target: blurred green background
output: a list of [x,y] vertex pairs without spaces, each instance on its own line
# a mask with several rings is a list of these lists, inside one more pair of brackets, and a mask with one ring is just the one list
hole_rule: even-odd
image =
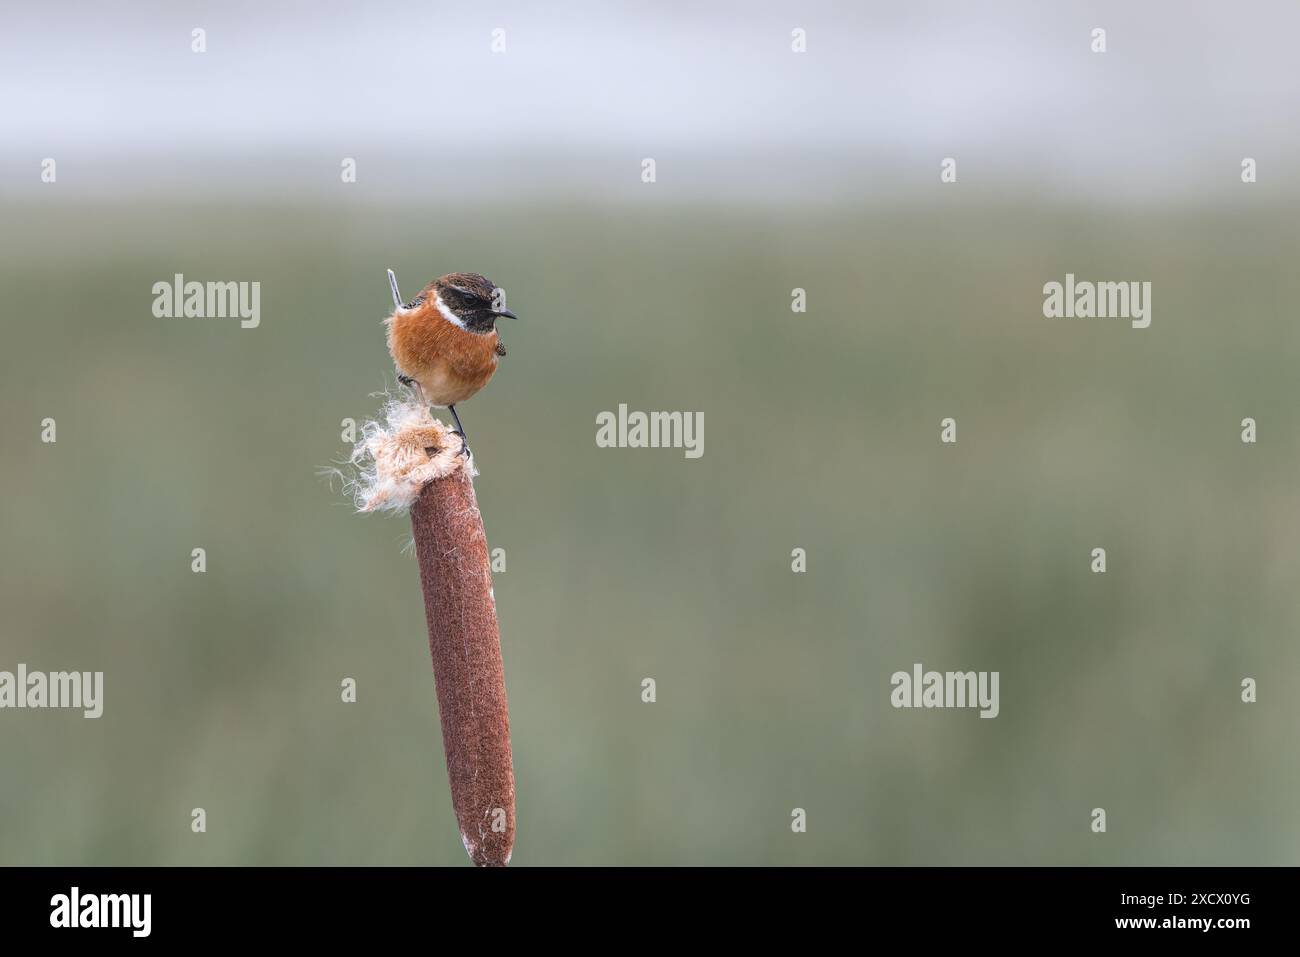
[[[405,517],[359,516],[317,471],[343,455],[342,419],[371,415],[392,372],[382,336],[390,265],[408,293],[444,271],[479,270],[504,287],[521,321],[502,330],[510,352],[490,387],[460,409],[482,473],[476,483],[490,545],[506,549],[507,571],[496,579],[517,774],[517,864],[1282,864],[1296,861],[1300,783],[1296,757],[1300,552],[1297,217],[1289,200],[1113,205],[934,188],[842,205],[645,202],[400,205],[61,201],[9,204],[0,241],[4,318],[0,396],[6,429],[0,484],[0,668],[104,670],[105,715],[23,711],[0,713],[0,864],[467,864],[450,806],[420,594]],[[889,675],[919,662],[938,670],[1000,670],[1001,715],[891,709]],[[1082,279],[1152,281],[1153,324],[1042,318],[1042,284],[1069,271]],[[191,280],[260,280],[262,323],[153,317],[151,285],[179,271]],[[618,407],[702,411],[705,454],[595,447],[595,415]],[[956,417],[958,444],[940,445],[939,421]],[[1242,417],[1259,421],[1258,445],[1239,441]],[[1259,679],[1259,703],[1240,703],[1244,676]],[[1108,834],[1089,832],[1091,808],[1108,810]],[[1088,571],[1095,546],[1108,549],[1108,574]],[[791,288],[807,289],[808,314],[790,312]],[[190,833],[192,807],[207,809],[208,833]],[[57,444],[39,442],[42,418],[57,419]],[[358,680],[357,704],[340,702],[342,678]],[[208,572],[191,573],[191,548],[207,549]],[[808,573],[791,573],[793,547],[808,550]],[[657,679],[658,703],[641,703],[642,678]],[[793,807],[807,809],[808,833],[791,833]]]

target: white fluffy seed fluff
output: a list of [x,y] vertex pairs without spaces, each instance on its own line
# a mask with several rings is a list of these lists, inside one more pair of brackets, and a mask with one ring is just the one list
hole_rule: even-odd
[[412,505],[427,482],[444,477],[461,468],[469,468],[471,476],[475,475],[472,458],[461,455],[462,439],[447,426],[433,418],[427,406],[403,395],[388,398],[379,417],[365,422],[347,464],[339,471],[344,481],[344,490],[352,499],[359,512],[391,511],[404,512]]

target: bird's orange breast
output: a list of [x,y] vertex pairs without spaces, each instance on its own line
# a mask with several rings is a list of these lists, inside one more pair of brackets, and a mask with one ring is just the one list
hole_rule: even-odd
[[467,399],[486,385],[496,370],[498,362],[497,349],[499,337],[496,331],[481,334],[462,329],[443,317],[430,300],[413,309],[395,312],[387,321],[389,350],[400,372],[416,380],[430,402],[439,406],[452,405]]

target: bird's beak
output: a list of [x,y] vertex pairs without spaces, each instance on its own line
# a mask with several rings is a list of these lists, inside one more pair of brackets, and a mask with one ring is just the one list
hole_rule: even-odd
[[505,317],[517,320],[519,317],[507,308],[494,313],[500,317]]

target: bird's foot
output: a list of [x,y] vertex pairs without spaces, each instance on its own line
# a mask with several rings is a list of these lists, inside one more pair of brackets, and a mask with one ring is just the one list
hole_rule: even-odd
[[409,387],[413,386],[414,380],[410,377],[399,373],[396,380],[404,386]]
[[470,452],[464,432],[459,430],[455,430],[450,434],[457,436],[461,439],[462,447],[459,453],[468,459]]

